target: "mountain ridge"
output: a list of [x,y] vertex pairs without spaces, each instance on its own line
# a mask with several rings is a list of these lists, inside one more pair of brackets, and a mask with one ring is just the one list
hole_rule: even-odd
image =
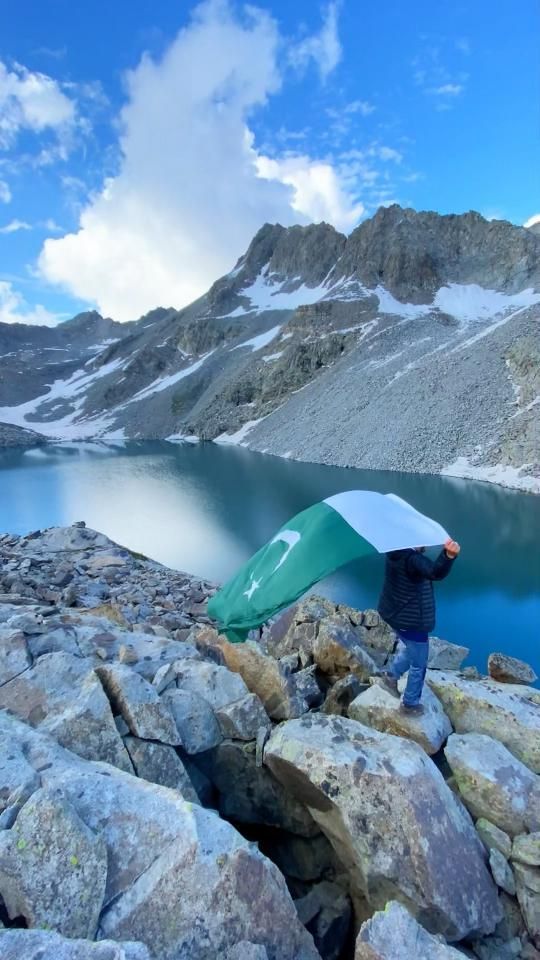
[[[43,359],[43,333],[34,335],[35,347],[16,345],[0,363],[0,421],[58,438],[197,438],[241,443],[265,452],[339,464],[434,472],[459,471],[540,491],[540,441],[535,417],[540,388],[540,358],[536,349],[540,311],[540,234],[504,221],[487,221],[476,213],[442,215],[393,206],[381,208],[346,237],[325,223],[302,226],[263,225],[229,274],[217,280],[202,297],[180,310],[159,308],[124,327],[91,312],[69,322],[80,335],[75,347],[66,348],[66,334],[56,335],[68,357],[57,355],[37,369],[32,387],[23,372],[5,376],[7,370],[29,362],[29,352]],[[0,329],[0,353],[4,353],[10,335]],[[97,330],[110,333],[100,341]]]

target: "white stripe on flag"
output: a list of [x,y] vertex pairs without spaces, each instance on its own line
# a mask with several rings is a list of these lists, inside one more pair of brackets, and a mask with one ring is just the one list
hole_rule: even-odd
[[338,512],[353,529],[372,544],[378,552],[385,553],[394,550],[420,546],[432,546],[441,545],[450,537],[440,524],[419,512],[405,501],[393,494],[384,495],[373,491],[352,491],[344,492],[327,498],[324,502]]

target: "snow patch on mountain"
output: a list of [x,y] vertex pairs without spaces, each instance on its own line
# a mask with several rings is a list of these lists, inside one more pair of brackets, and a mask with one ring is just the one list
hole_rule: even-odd
[[382,286],[377,286],[374,291],[379,301],[379,310],[384,313],[393,314],[412,319],[426,316],[436,309],[449,315],[460,322],[470,322],[486,320],[505,312],[519,308],[525,309],[540,302],[540,295],[530,288],[515,294],[507,294],[484,288],[477,284],[465,284],[451,283],[440,288],[437,292],[432,304],[413,304],[399,301]]
[[152,395],[167,389],[183,379],[197,371],[214,351],[212,350],[205,354],[188,367],[167,376],[156,379],[146,387],[141,390],[128,400],[125,405],[142,400]]
[[253,353],[265,347],[277,337],[281,329],[281,326],[275,326],[270,330],[241,343],[231,348],[231,352],[244,347],[251,347]]
[[253,420],[247,421],[239,430],[232,434],[224,433],[215,438],[215,443],[234,445],[244,445],[243,441],[245,440],[249,432],[265,418],[260,418]]
[[[84,402],[87,390],[98,380],[126,366],[129,361],[117,359],[105,364],[96,371],[88,373],[83,370],[77,370],[66,380],[55,380],[47,392],[25,403],[14,406],[0,408],[0,421],[14,425],[34,429],[46,436],[53,437],[63,436],[67,439],[75,435],[71,428]],[[40,407],[45,404],[49,405],[52,400],[58,400],[56,407],[60,407],[64,401],[72,402],[75,408],[72,412],[64,417],[54,421],[29,420],[28,417],[36,414]],[[111,418],[94,418],[87,421],[88,428],[84,436],[89,436],[111,425]],[[53,411],[55,406],[48,408]]]

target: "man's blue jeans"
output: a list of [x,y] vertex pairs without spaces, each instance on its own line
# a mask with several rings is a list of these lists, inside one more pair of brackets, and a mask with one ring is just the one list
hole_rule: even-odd
[[429,642],[427,634],[425,640],[411,640],[403,633],[398,631],[398,636],[404,646],[400,650],[393,661],[388,671],[391,676],[398,679],[408,670],[408,678],[403,697],[403,703],[408,706],[417,705],[420,701],[425,678],[429,654]]

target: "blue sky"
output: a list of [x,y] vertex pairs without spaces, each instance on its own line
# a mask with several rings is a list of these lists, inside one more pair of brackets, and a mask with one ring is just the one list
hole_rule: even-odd
[[288,223],[326,219],[347,232],[382,203],[394,202],[445,213],[472,210],[521,224],[540,212],[539,77],[537,66],[540,18],[537,0],[464,2],[343,0],[336,2],[261,0],[248,10],[233,0],[207,0],[203,3],[139,0],[75,4],[62,0],[22,0],[2,18],[0,53],[0,320],[53,323],[91,305],[120,320],[133,319],[157,304],[181,306],[203,292],[215,278],[230,269],[264,220]]

